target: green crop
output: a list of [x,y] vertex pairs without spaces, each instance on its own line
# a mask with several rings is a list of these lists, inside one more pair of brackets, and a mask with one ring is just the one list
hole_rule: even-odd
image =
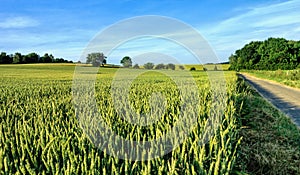
[[[93,142],[93,136],[101,135],[101,130],[97,131],[97,127],[83,130],[85,121],[80,121],[76,116],[76,112],[72,95],[72,82],[74,66],[66,65],[25,65],[21,66],[0,66],[0,165],[0,174],[143,174],[230,174],[236,158],[237,148],[241,139],[237,137],[237,128],[235,101],[238,95],[236,91],[236,76],[234,72],[225,73],[227,93],[222,95],[226,96],[223,113],[216,112],[214,116],[220,120],[205,144],[200,144],[206,131],[206,125],[216,102],[212,101],[212,92],[209,80],[205,72],[192,72],[193,76],[198,88],[198,106],[188,106],[189,110],[198,110],[197,119],[184,141],[167,154],[150,160],[140,161],[124,160],[107,154],[106,150],[101,150]],[[182,114],[180,110],[181,106],[180,90],[174,81],[162,74],[153,71],[143,74],[136,78],[130,86],[128,103],[136,114],[151,113],[151,98],[156,98],[150,95],[158,92],[165,98],[164,109],[159,116],[152,116],[158,121],[146,126],[141,126],[130,123],[122,118],[114,105],[111,93],[111,85],[116,69],[105,68],[99,70],[94,90],[98,112],[109,128],[120,136],[129,140],[148,141],[159,137],[174,127]],[[107,140],[107,144],[116,144],[111,140]],[[87,114],[86,122],[91,117]],[[217,89],[226,87],[213,87]],[[90,107],[87,102],[86,107]]]

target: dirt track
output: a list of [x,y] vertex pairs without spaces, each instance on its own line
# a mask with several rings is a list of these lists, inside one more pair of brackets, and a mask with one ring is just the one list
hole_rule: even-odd
[[239,75],[244,78],[247,81],[265,98],[284,113],[291,117],[294,122],[300,127],[300,89],[293,88],[285,86],[275,82],[258,78],[257,78],[244,73]]

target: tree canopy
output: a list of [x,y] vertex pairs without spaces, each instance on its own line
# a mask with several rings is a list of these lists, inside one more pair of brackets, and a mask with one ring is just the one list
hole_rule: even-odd
[[123,66],[124,67],[128,67],[126,68],[131,67],[132,67],[132,61],[130,57],[129,56],[125,56],[125,58],[124,56],[120,62]]
[[275,70],[280,69],[284,70],[293,69],[300,67],[300,41],[287,40],[283,38],[270,38],[264,41],[253,41],[247,44],[243,48],[236,50],[234,54],[229,57],[230,65],[230,70],[252,69],[259,70]]
[[53,58],[55,57],[51,54],[45,53],[42,57],[38,55],[39,54],[33,52],[26,55],[22,55],[21,53],[17,52],[14,54],[8,54],[5,52],[1,52],[0,57],[0,64],[18,64],[37,63],[72,63],[72,61],[69,61],[62,58]]
[[149,62],[145,64],[144,63],[144,68],[147,69],[153,69],[154,65],[153,63]]
[[88,54],[87,58],[86,63],[90,63],[95,67],[97,67],[101,65],[106,64],[106,58],[108,57],[104,56],[104,54],[100,52],[96,52]]

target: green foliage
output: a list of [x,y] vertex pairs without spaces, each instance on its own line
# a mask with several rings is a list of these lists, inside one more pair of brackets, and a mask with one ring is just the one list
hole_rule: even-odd
[[54,61],[54,57],[51,53],[50,55],[47,53],[45,53],[44,56],[41,57],[39,61],[41,63],[52,63]]
[[136,64],[132,67],[135,69],[139,69],[140,68],[138,64]]
[[124,56],[120,62],[122,65],[123,63],[123,67],[130,68],[128,67],[132,67],[132,61],[130,57],[129,56],[125,56],[125,58]]
[[243,137],[243,141],[240,146],[238,157],[235,165],[235,169],[246,174],[300,174],[300,149],[299,145],[300,141],[300,130],[289,118],[276,109],[268,102],[260,96],[243,80],[239,79],[237,82],[238,94],[236,102],[236,106],[240,130],[239,132],[239,136]]
[[90,63],[93,65],[91,66],[98,67],[101,65],[106,64],[106,58],[108,57],[104,56],[104,54],[100,52],[93,52],[95,53],[90,53],[88,54],[86,60],[87,58],[86,63]]
[[142,66],[146,69],[153,69],[154,65],[153,63],[149,62],[145,64]]
[[191,67],[190,70],[191,71],[196,71],[196,68],[195,67]]
[[10,63],[18,64],[37,63],[72,63],[72,61],[69,61],[62,58],[56,58],[56,60],[52,54],[45,53],[44,56],[40,57],[37,53],[30,53],[26,55],[22,55],[22,54],[18,52],[14,54],[8,55],[7,56],[6,52],[1,52],[0,57],[0,64],[12,64]]
[[230,65],[231,63],[230,70],[252,69],[257,70],[275,70],[280,69],[284,70],[291,69],[295,69],[300,63],[300,41],[291,41],[281,38],[269,38],[268,40],[262,41],[253,41],[246,45],[241,49],[237,50],[234,54],[229,57]]
[[185,68],[183,65],[179,65],[179,69],[182,70],[186,69]]
[[13,61],[12,56],[7,55],[6,52],[1,52],[0,57],[0,64],[11,64]]
[[214,67],[214,71],[218,71],[218,69],[216,65]]
[[165,69],[167,67],[163,64],[157,64],[155,67],[155,69]]
[[19,54],[18,52],[14,54],[13,59],[13,63],[15,64],[22,63],[23,54],[22,56],[20,52]]
[[[166,69],[176,70],[175,69],[176,66],[174,64],[170,63],[169,63],[166,65]],[[184,67],[183,66],[183,68],[184,68]]]

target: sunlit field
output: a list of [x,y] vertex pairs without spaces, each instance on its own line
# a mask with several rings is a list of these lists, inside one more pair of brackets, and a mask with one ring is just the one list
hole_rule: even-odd
[[[198,99],[197,106],[185,106],[188,112],[196,109],[196,119],[184,140],[168,153],[162,156],[153,158],[142,156],[142,161],[118,159],[120,153],[130,157],[122,148],[122,146],[107,138],[105,144],[117,146],[122,149],[114,156],[107,154],[107,150],[99,149],[104,145],[94,145],[92,134],[101,134],[97,128],[85,128],[84,121],[76,117],[75,105],[84,105],[88,108],[90,104],[74,100],[72,88],[75,64],[35,64],[31,65],[0,65],[0,170],[0,174],[129,174],[231,174],[234,170],[238,157],[239,147],[242,142],[242,136],[239,132],[241,127],[238,117],[243,115],[243,97],[251,97],[250,92],[238,83],[238,78],[234,72],[227,71],[222,74],[218,74],[220,78],[224,77],[227,83],[222,87],[212,87],[216,89],[221,88],[226,90],[223,95],[224,103],[214,101],[211,84],[205,71],[186,71],[196,83],[198,97],[188,96],[190,99]],[[155,117],[157,121],[152,124],[144,126],[132,124],[122,118],[117,110],[127,104],[119,103],[119,107],[113,103],[112,94],[112,83],[118,70],[114,68],[100,68],[96,76],[95,87],[95,92],[97,111],[110,129],[125,139],[133,141],[149,141],[159,137],[168,132],[178,124],[184,114],[189,114],[181,111],[182,96],[188,95],[181,91],[173,80],[165,74],[152,70],[141,74],[129,85],[128,103],[135,113],[140,114],[151,113],[151,94],[158,92],[162,94],[165,100],[164,110]],[[165,70],[169,74],[180,75],[182,70]],[[238,162],[238,171],[245,171],[243,162]],[[218,104],[223,108],[222,112],[215,111]],[[129,73],[141,70],[124,69]],[[213,129],[205,127],[212,121]],[[86,113],[86,121],[93,117]],[[90,77],[87,71],[83,76]],[[206,141],[202,136],[207,133]],[[141,154],[146,155],[146,150]],[[79,97],[85,99],[84,95]]]

